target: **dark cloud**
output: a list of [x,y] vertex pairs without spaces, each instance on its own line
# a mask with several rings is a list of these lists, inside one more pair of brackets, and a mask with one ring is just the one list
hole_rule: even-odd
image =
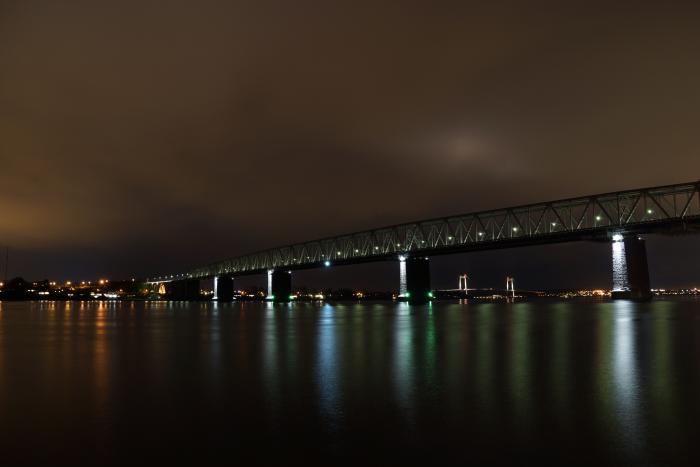
[[[699,175],[697,124],[700,114],[699,9],[691,2],[482,2],[464,2],[114,1],[0,1],[0,241],[20,251],[15,271],[29,276],[90,274],[145,275],[155,270],[188,266],[274,245],[420,218],[632,187],[686,181]],[[553,258],[570,258],[559,248]],[[65,263],[65,258],[80,258],[79,264]],[[516,259],[533,253],[517,252]]]

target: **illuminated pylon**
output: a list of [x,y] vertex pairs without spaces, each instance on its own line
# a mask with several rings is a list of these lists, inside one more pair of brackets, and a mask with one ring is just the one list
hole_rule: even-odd
[[468,278],[467,274],[463,274],[459,276],[459,287],[458,285],[459,290],[464,290],[466,293],[467,289],[467,282]]
[[514,281],[514,277],[507,276],[506,281],[506,292],[511,292],[513,299],[515,296]]

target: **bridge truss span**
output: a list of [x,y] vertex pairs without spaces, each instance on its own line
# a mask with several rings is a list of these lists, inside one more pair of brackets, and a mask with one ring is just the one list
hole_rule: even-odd
[[430,255],[531,244],[584,240],[606,240],[617,234],[668,232],[678,232],[697,228],[700,221],[700,182],[682,184],[617,192],[493,210],[402,224],[264,250],[208,265],[182,274],[159,277],[159,281],[186,277],[204,278],[227,274],[236,275],[258,273],[277,268],[300,269],[317,267],[330,264],[347,264],[379,260],[400,255]]

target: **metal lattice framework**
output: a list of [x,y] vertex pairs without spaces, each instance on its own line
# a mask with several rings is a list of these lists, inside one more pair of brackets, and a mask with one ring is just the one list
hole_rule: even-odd
[[700,182],[690,183],[610,193],[460,215],[398,225],[279,247],[237,257],[205,266],[186,273],[159,277],[153,281],[186,278],[205,278],[226,274],[243,274],[260,273],[277,268],[299,269],[317,267],[327,264],[347,264],[384,259],[402,254],[431,255],[479,249],[487,249],[529,244],[610,238],[615,233],[643,233],[685,230],[700,223]]

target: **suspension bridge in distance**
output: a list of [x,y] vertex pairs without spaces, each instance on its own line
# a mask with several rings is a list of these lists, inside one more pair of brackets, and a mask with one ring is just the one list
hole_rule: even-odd
[[700,232],[700,182],[687,183],[607,193],[438,218],[384,227],[273,248],[224,260],[190,270],[151,278],[146,281],[153,284],[164,284],[169,297],[178,300],[189,300],[199,297],[199,280],[214,279],[215,299],[232,300],[234,277],[255,274],[266,274],[268,279],[268,298],[278,302],[290,301],[291,297],[293,272],[297,270],[328,267],[378,261],[393,261],[398,263],[400,275],[399,295],[411,302],[420,303],[432,299],[429,262],[431,256],[484,250],[578,241],[608,242],[611,246],[614,298],[643,299],[651,297],[644,235],[674,235]]

